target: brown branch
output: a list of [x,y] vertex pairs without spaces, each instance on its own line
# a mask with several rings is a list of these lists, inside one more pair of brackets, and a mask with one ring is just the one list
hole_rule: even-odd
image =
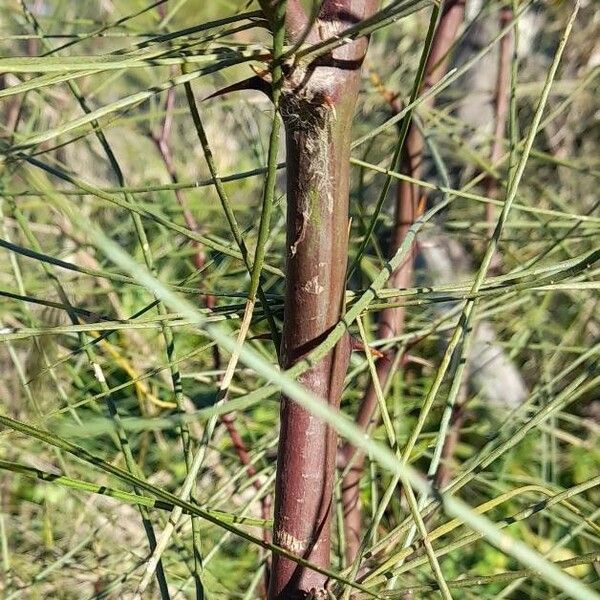
[[[282,367],[288,369],[314,348],[338,322],[342,316],[348,247],[349,162],[352,120],[360,86],[360,68],[369,43],[366,37],[338,48],[310,65],[299,64],[286,75],[280,111],[286,128],[287,194],[286,284],[281,356]],[[281,399],[281,424],[278,454],[273,539],[275,543],[318,566],[327,568],[330,563],[332,503],[337,444],[335,430],[287,397]],[[339,407],[350,351],[349,339],[346,335],[328,355],[300,376],[299,381],[307,389],[335,409]],[[304,598],[311,594],[326,594],[327,577],[275,553],[269,597],[273,600]],[[372,15],[379,2],[371,0],[360,1],[325,2],[316,26],[327,38]]]
[[[508,112],[509,98],[508,90],[510,74],[511,57],[513,41],[511,35],[507,34],[500,41],[497,76],[494,105],[495,110],[494,121],[494,136],[490,159],[492,166],[498,163],[504,150],[504,139]],[[498,197],[499,188],[497,178],[489,175],[486,179],[485,189],[487,197],[494,199]],[[495,211],[494,205],[487,203],[486,208],[486,220],[488,224],[490,238],[494,231]],[[500,18],[500,30],[508,25],[513,17],[511,8],[506,6],[501,9]]]
[[[460,432],[466,418],[466,387],[464,384],[460,392],[460,397],[454,407],[452,413],[450,426],[444,442],[440,464],[437,471],[435,479],[436,489],[443,489],[451,479],[453,471],[452,462],[460,437]],[[429,519],[434,515],[432,514]]]
[[[342,484],[342,498],[346,545],[346,559],[348,563],[354,562],[361,540],[362,522],[360,504],[360,481],[363,473],[365,456],[346,443],[343,449],[344,460],[353,462]],[[450,51],[455,41],[458,29],[464,17],[465,0],[450,0],[444,7],[426,66],[422,91],[426,91],[440,81],[446,71]],[[423,205],[420,193],[417,186],[402,180],[397,186],[394,226],[390,250],[392,255],[397,251]],[[401,159],[401,172],[417,179],[421,177],[423,158],[424,140],[417,127],[411,125]],[[381,312],[378,329],[378,339],[386,339],[400,335],[404,329],[405,307],[393,307]],[[377,398],[372,381],[361,403],[356,419],[357,425],[364,430],[369,426],[377,405]],[[414,246],[403,264],[399,266],[390,278],[390,286],[402,289],[410,286],[413,274]],[[377,376],[382,383],[386,383],[391,374],[392,359],[377,361]],[[386,95],[396,113],[400,108],[397,97],[388,93]],[[423,102],[424,109],[431,108],[434,101],[433,97]]]
[[[294,41],[300,37],[303,33],[308,24],[308,19],[300,0],[287,0],[285,24],[286,36],[290,41]],[[282,0],[257,0],[266,18],[270,25],[272,30],[276,27],[274,12],[276,5]]]
[[[492,166],[499,162],[504,148],[504,138],[508,113],[509,99],[508,88],[509,84],[512,46],[512,37],[509,33],[501,39],[498,60],[497,75],[494,105],[495,109],[494,122],[494,137],[490,159]],[[440,466],[436,475],[436,489],[443,489],[450,480],[453,472],[452,463],[456,448],[460,438],[460,431],[466,418],[466,386],[463,385],[452,414],[450,426],[442,451]],[[488,176],[485,181],[486,196],[490,198],[497,198],[499,191],[498,180],[493,176]],[[499,26],[500,30],[507,26],[513,18],[512,11],[509,6],[504,6],[500,11]],[[493,204],[486,204],[486,218],[489,228],[489,235],[492,236],[495,228],[495,213]],[[496,255],[494,262],[497,269],[499,265],[499,257]]]
[[[253,487],[260,492],[262,488],[262,482],[256,478],[257,472],[256,468],[251,462],[250,456],[247,448],[236,426],[236,418],[234,413],[228,413],[220,417],[221,423],[225,426],[239,460],[246,468],[246,472],[253,482]],[[271,494],[265,494],[260,498],[261,516],[263,520],[268,521],[271,517]],[[270,577],[270,560],[267,558],[265,574],[260,595],[263,599],[268,593]],[[272,540],[268,529],[264,527],[262,536],[264,541],[268,543]]]
[[[178,177],[169,142],[172,125],[172,115],[175,99],[175,89],[173,88],[167,91],[165,106],[165,117],[160,132],[150,134],[151,139],[155,143],[172,183],[178,183]],[[176,188],[175,195],[177,200],[182,210],[187,227],[195,232],[199,231],[198,223],[189,208],[181,190]],[[194,246],[195,250],[194,259],[195,267],[200,271],[204,268],[205,262],[205,257],[203,247],[195,241]],[[203,301],[209,308],[214,306],[214,297],[209,295]]]

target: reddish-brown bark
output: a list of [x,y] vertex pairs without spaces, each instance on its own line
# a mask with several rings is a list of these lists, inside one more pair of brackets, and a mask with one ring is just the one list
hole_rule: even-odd
[[[287,218],[285,311],[281,355],[282,367],[289,368],[316,346],[341,318],[347,262],[350,132],[360,81],[360,67],[367,48],[367,40],[363,38],[339,48],[309,64],[297,64],[287,71],[280,111],[286,128],[288,205]],[[273,539],[275,543],[321,567],[329,566],[333,483],[337,441],[335,432],[319,419],[284,396],[281,402],[281,424],[276,485]],[[299,380],[303,386],[336,409],[339,405],[350,349],[348,339],[344,338],[327,356],[304,373]],[[276,554],[273,558],[270,592],[271,599],[303,598],[313,590],[325,590],[326,577]],[[308,38],[312,42],[326,39],[371,15],[378,5],[378,0],[326,0]],[[294,11],[291,39],[306,28],[298,25],[299,5],[295,1],[287,9]]]
[[[356,556],[360,543],[362,524],[360,508],[359,487],[364,465],[364,454],[356,453],[350,444],[346,444],[343,449],[343,456],[347,463],[352,459],[352,464],[343,482],[342,489],[347,562],[352,562]],[[440,80],[446,72],[450,49],[454,43],[458,29],[464,17],[465,0],[450,0],[444,7],[426,66],[422,92],[426,91]],[[395,211],[395,223],[391,243],[390,253],[394,254],[402,243],[419,210],[420,193],[418,186],[401,180],[397,187]],[[422,171],[424,141],[419,131],[415,126],[410,126],[401,160],[401,172],[415,178],[420,178]],[[378,340],[394,337],[402,333],[404,327],[405,311],[403,307],[393,307],[381,312],[378,330]],[[368,427],[377,406],[377,399],[374,387],[371,383],[362,401],[356,419],[356,424],[364,430]],[[408,288],[412,280],[414,249],[402,264],[395,270],[390,279],[390,286],[396,288]],[[388,380],[393,362],[389,357],[377,362],[377,376],[382,383]],[[422,103],[425,109],[433,105],[435,98],[431,97]]]
[[[494,102],[494,135],[490,160],[492,166],[500,160],[504,146],[504,141],[509,105],[509,95],[508,91],[510,77],[511,55],[513,43],[512,37],[509,33],[500,40],[497,77]],[[496,198],[498,194],[498,182],[495,177],[491,176],[486,179],[486,195],[490,198]],[[508,25],[512,19],[512,11],[510,7],[502,7],[499,22],[500,30]],[[486,204],[486,218],[489,228],[490,238],[493,233],[495,224],[494,219],[495,212],[493,204]]]

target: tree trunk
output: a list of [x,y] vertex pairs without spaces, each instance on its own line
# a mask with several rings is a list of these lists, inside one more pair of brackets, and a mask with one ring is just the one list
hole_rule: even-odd
[[[354,110],[360,84],[360,68],[367,46],[367,40],[363,38],[345,45],[307,65],[297,65],[287,73],[281,104],[281,112],[286,130],[287,154],[287,218],[285,307],[281,359],[283,368],[289,368],[319,343],[339,320],[342,313],[347,263],[350,136]],[[320,420],[284,396],[281,402],[281,426],[278,457],[273,539],[275,543],[321,567],[329,567],[333,480],[335,468],[337,443],[336,434]],[[349,341],[345,338],[322,360],[299,377],[300,384],[338,409],[349,357]],[[273,599],[304,598],[313,590],[324,590],[326,577],[275,554],[269,595]],[[377,1],[326,1],[307,41],[315,43],[351,26],[373,13]]]

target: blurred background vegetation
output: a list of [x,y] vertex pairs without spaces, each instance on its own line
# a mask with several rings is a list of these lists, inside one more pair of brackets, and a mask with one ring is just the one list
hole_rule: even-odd
[[[259,598],[265,551],[218,526],[235,516],[255,519],[240,525],[259,540],[265,527],[259,500],[272,494],[279,409],[276,394],[235,413],[235,426],[255,468],[252,476],[242,464],[225,421],[208,426],[210,414],[198,412],[214,404],[227,355],[177,310],[160,310],[145,282],[117,266],[95,232],[97,227],[135,260],[236,335],[249,282],[211,178],[181,84],[183,55],[208,57],[189,66],[208,71],[192,83],[210,147],[248,247],[255,245],[272,111],[267,98],[251,90],[199,102],[217,90],[254,74],[247,62],[226,67],[226,50],[268,48],[270,41],[257,16],[209,26],[210,22],[257,10],[255,3],[238,0],[173,0],[151,3],[144,0],[4,0],[0,6],[0,199],[2,238],[0,273],[0,387],[2,415],[64,438],[114,466],[127,466],[119,438],[124,434],[139,471],[153,487],[178,494],[187,471],[177,424],[172,372],[181,377],[181,409],[189,414],[190,436],[206,449],[193,498],[198,505],[216,511],[216,524],[199,519],[204,589],[210,598]],[[570,560],[599,551],[598,499],[600,405],[597,362],[600,334],[598,284],[600,145],[600,12],[594,0],[583,1],[544,114],[514,207],[500,238],[495,276],[525,269],[522,282],[499,278],[480,299],[477,315],[509,367],[471,374],[466,414],[452,463],[458,467],[488,456],[497,440],[514,439],[490,465],[476,472],[459,493],[472,507],[499,498],[487,515],[496,522],[536,506],[506,530],[553,561]],[[458,69],[488,45],[491,50],[437,97],[435,109],[416,113],[429,142],[425,182],[468,191],[423,228],[414,295],[406,304],[407,322],[402,338],[385,344],[404,345],[407,358],[386,397],[400,442],[408,439],[456,319],[451,310],[467,291],[488,242],[485,214],[486,174],[497,176],[502,194],[508,166],[490,163],[498,24],[501,2],[472,0],[452,59]],[[143,576],[149,546],[137,508],[124,500],[77,489],[52,475],[130,492],[132,486],[26,431],[17,432],[4,422],[0,434],[0,594],[2,598],[127,598]],[[431,11],[424,7],[372,36],[355,123],[356,140],[391,117],[386,90],[408,99]],[[539,2],[526,10],[518,27],[521,48],[512,65],[516,74],[516,140],[526,136],[549,67],[574,3]],[[445,579],[494,575],[522,568],[515,560],[481,540],[451,546],[469,532],[460,527],[435,542]],[[282,172],[267,254],[264,286],[277,322],[281,323],[285,232],[285,177]],[[350,260],[360,247],[384,179],[380,172],[355,164],[352,171]],[[494,578],[452,590],[455,598],[558,598],[562,595],[542,578]],[[181,520],[162,560],[173,598],[193,597],[191,520]],[[355,293],[365,289],[382,267],[393,217],[391,200],[377,217],[374,238],[347,287]],[[426,472],[451,381],[445,382],[412,455],[413,465]],[[370,377],[364,352],[354,352],[341,409],[353,416]],[[354,151],[354,158],[386,168],[396,142],[396,129],[390,126]],[[367,517],[374,515],[391,475],[370,461],[361,493]],[[273,365],[278,362],[262,311],[257,309],[247,343]],[[371,547],[403,522],[409,511],[398,493],[371,534]],[[268,385],[266,379],[240,363],[229,391],[233,399]],[[397,590],[433,583],[428,563],[405,561]],[[589,559],[568,572],[599,589],[598,564]],[[375,304],[362,314],[367,336],[374,347],[378,309]],[[109,65],[108,60],[154,52],[158,61]],[[569,501],[539,507],[545,498],[571,490]],[[142,245],[129,205],[140,215],[148,246]],[[333,568],[343,572],[343,541],[338,537]],[[151,518],[159,533],[169,513],[152,509]],[[105,419],[114,408],[123,420],[125,431]],[[526,425],[548,405],[552,411],[528,430]],[[370,431],[373,440],[386,441],[383,424]],[[65,57],[86,57],[77,73]],[[436,591],[415,589],[415,598],[436,597]],[[445,194],[434,189],[427,198],[431,206]],[[387,582],[374,580],[372,590],[384,594]],[[180,229],[208,238],[198,245]],[[161,597],[154,582],[144,597]],[[41,55],[56,59],[35,64]]]

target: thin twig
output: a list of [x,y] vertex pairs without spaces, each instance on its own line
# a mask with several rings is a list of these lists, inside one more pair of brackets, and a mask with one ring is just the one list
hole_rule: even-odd
[[[430,44],[429,54],[424,54],[426,61],[424,65],[423,83],[416,88],[423,93],[432,88],[445,75],[448,53],[454,41],[464,13],[464,0],[452,0],[445,5],[440,17]],[[354,561],[360,544],[361,524],[359,489],[364,463],[364,455],[355,453],[351,445],[346,443],[343,451],[346,462],[352,461],[352,466],[345,478],[342,489],[346,532],[346,557],[349,564]],[[405,240],[408,231],[423,208],[418,187],[406,181],[400,181],[397,187],[397,198],[395,212],[395,223],[390,254],[395,254]],[[418,128],[413,125],[408,130],[405,149],[401,155],[401,172],[415,178],[420,178],[422,168],[424,141]],[[405,312],[404,307],[395,307],[384,310],[379,318],[378,339],[395,337],[401,334],[404,328]],[[409,288],[413,273],[414,245],[405,259],[394,271],[389,281],[392,288]],[[377,404],[375,389],[372,381],[361,403],[355,423],[364,430],[368,427]],[[377,362],[377,376],[384,384],[392,374],[390,367],[394,361],[387,357]],[[396,95],[386,91],[384,95],[396,113],[401,107]],[[431,107],[434,101],[434,97],[430,97],[422,104]]]

